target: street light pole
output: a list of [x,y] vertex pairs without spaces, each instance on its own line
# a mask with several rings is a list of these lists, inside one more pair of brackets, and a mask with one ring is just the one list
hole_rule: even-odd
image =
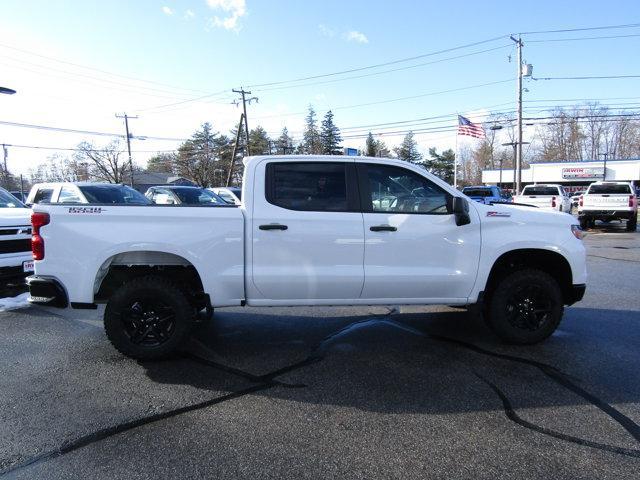
[[606,181],[607,167],[607,160],[610,153],[611,152],[602,152],[598,154],[604,157],[603,180],[604,181]]

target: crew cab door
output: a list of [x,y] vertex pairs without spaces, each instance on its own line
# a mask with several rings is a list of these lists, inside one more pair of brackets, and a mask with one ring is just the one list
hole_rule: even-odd
[[409,303],[436,303],[466,299],[472,290],[478,268],[480,249],[480,228],[475,208],[470,208],[471,224],[457,226],[454,215],[450,213],[452,196],[434,182],[412,170],[380,163],[357,163],[357,167],[364,221],[365,245],[365,281],[362,299],[404,299]]
[[253,196],[253,213],[251,225],[252,282],[262,299],[287,300],[286,304],[302,304],[334,299],[356,299],[360,297],[364,279],[364,239],[362,214],[358,209],[356,173],[354,161],[323,162],[265,161],[256,166]]

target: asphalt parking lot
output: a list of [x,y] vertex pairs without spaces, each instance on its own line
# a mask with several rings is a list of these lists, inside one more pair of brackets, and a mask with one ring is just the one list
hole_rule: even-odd
[[640,470],[640,304],[640,235],[615,224],[593,231],[586,237],[590,278],[585,300],[567,309],[561,328],[546,343],[531,347],[512,347],[500,344],[479,321],[462,310],[445,307],[425,308],[220,309],[212,323],[199,327],[182,358],[143,364],[123,357],[110,347],[101,328],[101,312],[31,308],[0,313],[0,478],[47,478],[557,478],[637,478]]

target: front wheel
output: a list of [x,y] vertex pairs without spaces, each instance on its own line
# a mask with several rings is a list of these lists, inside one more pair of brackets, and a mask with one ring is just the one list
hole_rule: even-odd
[[505,342],[516,344],[533,344],[543,341],[555,331],[561,321],[563,313],[563,301],[560,288],[556,280],[548,274],[538,270],[528,269],[514,272],[506,276],[498,285],[491,296],[487,310],[488,316],[486,322],[493,332]]
[[104,317],[105,332],[109,340],[117,350],[128,357],[144,360],[164,358],[176,351],[188,338],[194,319],[194,310],[184,293],[167,279],[157,276],[146,276],[131,280],[116,291],[107,304]]

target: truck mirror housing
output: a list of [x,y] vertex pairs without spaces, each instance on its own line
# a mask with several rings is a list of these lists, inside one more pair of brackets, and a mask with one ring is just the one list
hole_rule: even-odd
[[468,201],[462,197],[454,196],[452,200],[452,212],[454,215],[457,226],[468,225],[470,222],[469,208]]

